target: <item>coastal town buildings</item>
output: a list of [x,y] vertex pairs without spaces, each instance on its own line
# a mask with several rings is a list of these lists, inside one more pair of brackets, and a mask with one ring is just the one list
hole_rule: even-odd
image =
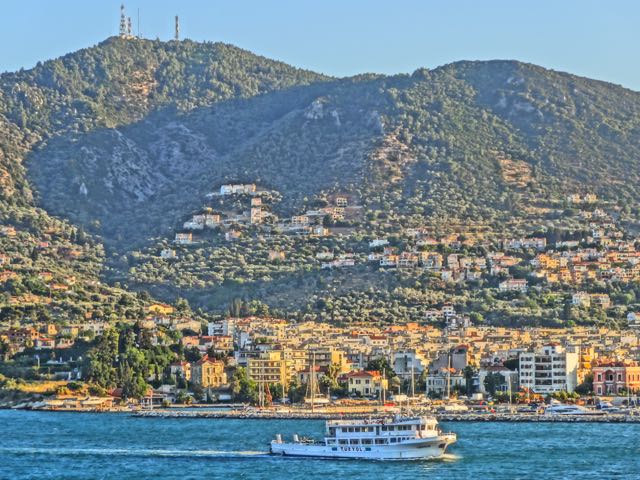
[[629,361],[605,361],[594,366],[592,371],[593,377],[593,392],[597,395],[621,395],[627,393],[635,393],[640,392],[640,367],[637,362]]
[[569,349],[553,342],[536,351],[520,352],[519,357],[520,386],[542,394],[548,394],[561,391],[573,392],[577,386],[578,374],[579,353],[573,349]]

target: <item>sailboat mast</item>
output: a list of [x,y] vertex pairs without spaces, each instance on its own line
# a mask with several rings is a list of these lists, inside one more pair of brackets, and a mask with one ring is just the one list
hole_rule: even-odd
[[386,369],[383,368],[383,377],[381,393],[381,402],[383,406],[386,402],[386,387],[385,389],[386,381]]
[[312,358],[311,379],[311,411],[314,412],[315,410],[315,402],[314,404],[315,396],[315,352],[316,351],[312,352]]
[[414,363],[412,360],[411,371],[411,394],[412,398],[415,397],[415,386],[414,367]]
[[447,378],[447,396],[446,394],[447,401],[450,397],[450,393],[451,383],[450,379],[451,369],[451,352],[449,348],[448,353],[448,357]]

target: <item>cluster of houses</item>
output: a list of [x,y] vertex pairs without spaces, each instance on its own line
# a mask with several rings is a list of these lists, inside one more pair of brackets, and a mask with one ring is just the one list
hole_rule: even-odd
[[[226,184],[221,186],[219,192],[208,194],[209,199],[215,196],[225,197],[236,196],[249,196],[248,209],[239,213],[230,211],[222,213],[213,211],[209,209],[194,215],[182,225],[182,231],[176,233],[174,243],[181,245],[189,245],[197,243],[193,233],[201,232],[207,229],[224,228],[226,241],[234,241],[241,237],[241,227],[248,225],[257,225],[262,223],[269,217],[273,216],[265,207],[262,199],[270,193],[265,190],[259,190],[255,184]],[[173,256],[167,257],[161,254],[162,258],[174,258]]]
[[[259,189],[255,184],[225,184],[220,187],[220,191],[208,194],[209,198],[219,197],[246,196],[250,198],[247,210],[240,212],[214,212],[210,209],[194,215],[184,223],[181,230],[175,234],[174,243],[178,245],[191,245],[197,243],[197,233],[206,229],[221,228],[225,229],[225,241],[233,241],[241,238],[243,227],[249,225],[260,225],[265,232],[271,234],[291,234],[315,237],[325,237],[330,235],[330,229],[325,226],[327,217],[332,223],[359,216],[362,207],[350,204],[354,201],[351,195],[328,195],[329,205],[284,219],[280,219],[268,209],[265,201],[271,192]],[[165,254],[161,253],[161,258],[174,258],[174,254],[168,252]]]
[[[428,311],[428,320],[443,318],[447,324],[445,329],[426,324],[411,323],[378,327],[365,323],[341,327],[329,323],[309,322],[291,322],[281,319],[260,317],[230,318],[209,322],[206,332],[200,332],[200,322],[178,316],[170,305],[154,304],[147,307],[147,316],[138,325],[149,330],[151,341],[158,345],[176,341],[157,333],[160,327],[183,332],[180,341],[183,351],[197,352],[197,360],[177,362],[169,366],[169,374],[207,391],[211,398],[230,399],[230,380],[236,368],[243,367],[251,380],[264,390],[275,385],[308,384],[311,377],[320,383],[325,376],[339,383],[350,396],[378,398],[382,390],[403,394],[401,383],[389,383],[389,373],[368,368],[373,361],[384,358],[402,381],[419,380],[424,393],[432,397],[447,396],[456,391],[467,392],[470,385],[474,392],[492,394],[486,379],[492,375],[495,390],[525,391],[542,395],[563,391],[572,392],[588,378],[593,378],[593,394],[607,396],[640,391],[640,328],[619,331],[602,328],[579,327],[564,329],[476,327],[467,318],[458,314],[451,303]],[[0,331],[0,338],[11,346],[12,353],[31,347],[40,350],[69,348],[79,338],[103,333],[106,323],[89,321],[80,325],[50,325],[6,328]],[[175,400],[181,382],[161,386],[156,393],[163,399]],[[634,325],[640,327],[640,313],[637,313]],[[75,372],[63,372],[69,380]]]
[[[415,247],[407,251],[400,251],[395,247],[389,246],[388,240],[378,238],[369,242],[369,247],[372,251],[367,257],[370,262],[374,262],[382,268],[419,269],[433,273],[445,282],[462,282],[480,280],[485,274],[494,276],[508,273],[509,268],[523,262],[522,258],[510,255],[503,251],[492,251],[483,256],[457,253],[443,254],[437,251],[424,249],[428,246],[441,245],[440,241],[432,238],[423,239],[420,244],[416,243]],[[537,249],[546,242],[544,238],[511,240],[503,242],[511,249],[530,248],[530,245]],[[526,292],[528,284],[526,280],[508,278],[499,285],[499,291],[517,291]]]
[[[226,379],[234,368],[244,367],[250,379],[262,386],[295,382],[306,385],[313,374],[317,381],[330,374],[347,389],[349,396],[378,397],[382,389],[401,388],[390,386],[384,372],[368,370],[367,366],[376,359],[384,358],[400,379],[421,378],[427,395],[440,397],[456,390],[466,391],[470,380],[475,392],[489,394],[485,380],[488,375],[499,375],[498,390],[523,390],[542,395],[563,391],[572,392],[590,376],[594,377],[593,392],[597,395],[615,395],[640,389],[640,369],[635,361],[640,357],[640,337],[637,330],[617,331],[599,328],[545,329],[526,328],[514,329],[471,326],[467,323],[443,329],[411,323],[380,328],[364,324],[345,328],[317,322],[291,323],[281,319],[251,317],[247,318],[229,318],[209,323],[207,335],[182,338],[183,345],[198,348],[203,357],[195,364],[180,363],[171,366],[172,371],[208,388],[224,389]],[[432,314],[456,318],[455,310],[448,304]],[[212,353],[230,355],[226,362],[207,357]],[[204,363],[211,374],[194,373]]]
[[[640,250],[634,241],[614,240],[598,248],[594,246],[582,247],[577,244],[575,248],[543,252],[530,261],[535,270],[534,275],[545,280],[550,283],[559,283],[580,284],[587,281],[626,282],[640,279]],[[599,237],[603,239],[609,237]]]

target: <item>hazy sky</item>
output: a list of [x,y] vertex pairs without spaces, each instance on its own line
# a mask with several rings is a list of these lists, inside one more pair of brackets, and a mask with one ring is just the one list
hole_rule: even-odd
[[[391,73],[410,72],[419,67],[433,67],[461,59],[515,59],[594,78],[610,81],[640,91],[640,64],[638,57],[640,42],[640,0],[386,0],[151,0],[129,0],[124,2],[135,27],[139,8],[142,36],[150,38],[170,39],[173,35],[173,17],[180,15],[182,36],[197,40],[223,41],[290,64],[337,76],[368,72]],[[120,0],[1,0],[0,71],[11,71],[91,45],[117,33]]]

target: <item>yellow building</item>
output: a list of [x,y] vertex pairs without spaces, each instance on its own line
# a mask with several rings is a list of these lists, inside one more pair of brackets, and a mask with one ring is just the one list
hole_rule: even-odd
[[285,352],[281,351],[264,352],[259,358],[252,358],[248,360],[248,365],[247,372],[249,378],[259,384],[274,384],[278,383],[282,385],[288,384],[291,379],[294,372],[292,367],[293,363],[292,359],[286,357]]
[[191,366],[191,378],[193,382],[207,388],[216,388],[227,383],[227,377],[224,368],[225,366],[223,361],[212,359],[206,355],[193,365]]

